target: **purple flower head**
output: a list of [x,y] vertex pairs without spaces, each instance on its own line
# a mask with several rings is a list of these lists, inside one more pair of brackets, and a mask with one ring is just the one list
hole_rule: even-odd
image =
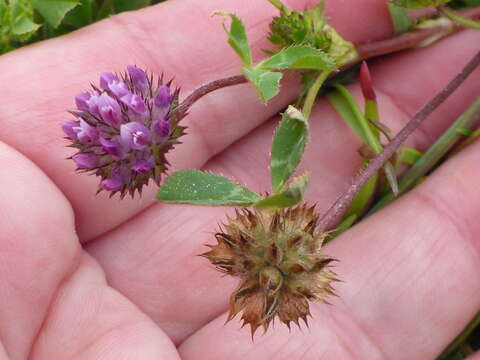
[[80,153],[75,155],[72,158],[76,164],[79,169],[91,169],[95,168],[98,164],[98,156],[92,153]]
[[93,87],[92,91],[78,94],[74,99],[78,112],[73,112],[77,118],[62,124],[62,129],[78,152],[71,157],[79,170],[88,171],[100,177],[100,189],[114,194],[119,191],[121,198],[128,194],[133,195],[152,180],[159,184],[161,179],[161,174],[167,170],[168,163],[165,155],[178,142],[178,138],[184,134],[184,128],[178,124],[182,116],[174,113],[175,107],[178,102],[178,90],[171,90],[170,83],[163,85],[161,79],[153,81],[151,76],[135,66],[128,66],[125,75],[121,76],[106,71],[100,75],[100,84]]
[[135,90],[141,93],[142,94],[148,94],[149,87],[148,80],[146,73],[142,70],[135,66],[130,65],[126,67],[128,68],[127,69],[131,79],[132,84]]

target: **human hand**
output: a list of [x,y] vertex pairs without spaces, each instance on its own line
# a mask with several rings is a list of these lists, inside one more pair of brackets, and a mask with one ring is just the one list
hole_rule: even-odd
[[[480,307],[479,252],[476,215],[479,210],[476,157],[480,149],[477,143],[445,164],[422,185],[381,212],[351,229],[325,248],[325,253],[340,260],[335,270],[344,282],[335,284],[338,297],[329,299],[333,306],[313,303],[309,329],[289,331],[280,326],[253,341],[235,320],[224,326],[228,295],[236,285],[236,279],[220,277],[204,259],[194,256],[205,251],[203,244],[213,242],[211,233],[224,218],[225,209],[153,204],[155,186],[144,192],[142,200],[111,200],[104,194],[95,196],[96,178],[74,174],[72,162],[62,160],[71,154],[58,127],[68,116],[63,109],[72,107],[73,97],[103,70],[119,71],[131,63],[175,78],[185,94],[202,83],[238,72],[238,62],[226,43],[222,28],[207,15],[218,9],[234,12],[245,20],[258,57],[268,45],[264,40],[268,22],[276,11],[266,2],[204,1],[187,0],[169,2],[134,13],[123,14],[71,34],[7,54],[0,58],[3,101],[0,107],[0,165],[0,265],[0,359],[128,358],[155,359],[268,359],[272,358],[315,359],[434,358],[463,327]],[[198,102],[184,122],[190,129],[182,144],[168,155],[174,169],[200,168],[229,176],[257,191],[268,189],[268,155],[276,114],[294,98],[295,79],[289,79],[280,96],[265,108],[248,85],[222,90]],[[382,119],[395,131],[457,72],[476,50],[479,34],[468,30],[429,47],[392,56],[372,63],[371,70],[380,98]],[[313,176],[307,201],[317,203],[318,212],[325,211],[356,171],[359,163],[356,153],[359,143],[326,102],[320,101],[311,117],[311,138],[304,161]],[[363,42],[389,36],[392,30],[384,0],[344,3],[332,0],[328,8],[332,23],[347,39]],[[409,141],[425,149],[479,93],[478,70]],[[301,8],[316,2],[297,0],[287,4]]]

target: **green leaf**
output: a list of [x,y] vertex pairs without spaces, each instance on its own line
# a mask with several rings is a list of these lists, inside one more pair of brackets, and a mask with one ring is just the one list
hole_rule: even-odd
[[408,31],[412,24],[409,15],[405,9],[392,3],[388,3],[390,14],[394,27],[395,34],[398,35]]
[[299,46],[292,46],[281,50],[271,57],[259,63],[256,67],[259,68],[272,70],[291,69],[305,69],[328,70],[333,70],[336,66],[335,62],[328,55],[321,51],[305,45],[301,45]]
[[330,102],[336,110],[360,139],[366,145],[376,154],[380,153],[382,149],[380,142],[374,130],[360,109],[350,92],[343,86],[339,84],[335,85],[336,90],[326,94]]
[[258,208],[271,208],[275,209],[287,207],[291,207],[297,204],[303,200],[304,194],[309,185],[310,177],[308,173],[306,173],[294,179],[288,188],[284,191],[278,194],[273,195],[265,198],[257,202],[254,206]]
[[280,85],[280,81],[282,77],[282,74],[278,72],[273,72],[257,68],[249,67],[245,67],[241,69],[245,76],[254,86],[263,102],[267,103],[268,101],[279,93]]
[[87,25],[93,22],[94,17],[93,16],[93,7],[95,0],[81,0],[80,4],[76,7],[67,13],[63,21],[66,24],[73,25],[76,29]]
[[293,106],[289,106],[284,114],[280,123],[275,132],[272,144],[271,159],[271,177],[273,190],[277,193],[281,193],[285,184],[296,169],[301,159],[304,152],[306,143],[308,139],[308,124],[302,113]]
[[34,0],[34,6],[50,26],[54,28],[58,27],[65,16],[67,12],[71,10],[80,3],[76,0]]
[[151,1],[149,0],[115,0],[115,12],[118,13],[125,11],[129,11],[139,9],[147,6],[150,5]]
[[398,157],[398,161],[401,163],[404,163],[409,165],[413,165],[421,158],[423,154],[419,151],[413,148],[407,147],[402,147],[400,153]]
[[12,24],[11,30],[13,35],[25,35],[30,34],[36,31],[41,25],[39,24],[34,23],[31,19],[24,15],[21,15],[17,17],[16,18]]
[[197,170],[186,170],[176,172],[167,178],[157,195],[157,200],[168,203],[217,206],[248,206],[262,199],[262,197],[254,192],[246,188],[234,183],[228,179],[214,174],[202,172]]
[[230,30],[228,30],[224,22],[223,26],[228,35],[228,42],[230,45],[239,56],[242,60],[246,67],[250,67],[253,65],[251,52],[245,28],[242,22],[237,16],[233,14],[229,14],[221,12],[215,12],[214,15],[220,15],[224,17],[224,18],[228,16],[231,18],[231,23]]
[[411,9],[420,9],[425,8],[431,6],[438,6],[446,3],[452,0],[392,0],[392,3],[399,6]]

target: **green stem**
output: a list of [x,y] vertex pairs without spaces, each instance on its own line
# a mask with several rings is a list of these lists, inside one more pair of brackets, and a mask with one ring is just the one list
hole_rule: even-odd
[[[404,193],[412,188],[420,178],[427,174],[438,162],[463,136],[457,131],[460,129],[471,128],[480,118],[480,98],[478,98],[452,125],[404,175],[399,182],[399,194]],[[391,203],[395,198],[391,193],[382,198],[377,203],[369,212],[367,216],[381,209]]]
[[292,12],[279,0],[268,0],[272,5],[278,9],[283,13],[287,15],[288,15]]
[[306,119],[309,119],[314,104],[319,91],[321,87],[326,80],[329,76],[331,72],[327,71],[322,71],[317,78],[310,89],[309,89],[304,103],[303,110],[303,114]]
[[453,340],[437,359],[438,360],[447,360],[452,353],[454,351],[464,342],[475,329],[478,326],[480,326],[480,311],[460,334]]
[[475,21],[461,16],[443,6],[440,6],[436,8],[445,16],[451,20],[466,27],[472,28],[478,30],[480,30],[480,22]]

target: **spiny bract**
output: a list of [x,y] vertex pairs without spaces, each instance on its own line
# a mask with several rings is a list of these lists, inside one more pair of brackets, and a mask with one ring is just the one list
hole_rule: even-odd
[[231,296],[229,321],[243,310],[242,318],[244,325],[249,324],[253,335],[260,325],[266,331],[276,316],[289,327],[292,321],[298,325],[301,318],[307,323],[307,317],[310,313],[308,301],[326,302],[325,298],[329,295],[333,295],[332,281],[336,281],[335,274],[329,268],[329,264],[335,260],[321,253],[321,247],[326,234],[315,231],[318,218],[314,212],[314,208],[302,205],[294,208],[279,210],[252,210],[245,209],[236,212],[236,219],[228,219],[222,231],[216,234],[217,245],[207,245],[212,249],[201,256],[208,258],[221,272],[241,278],[241,283]]
[[119,191],[123,198],[128,192],[132,197],[137,190],[140,194],[142,189],[152,178],[159,186],[162,173],[166,171],[168,163],[164,155],[178,142],[178,138],[184,134],[184,127],[177,125],[184,114],[176,114],[175,109],[178,103],[179,90],[171,91],[170,83],[164,84],[161,78],[155,81],[142,70],[134,66],[128,66],[126,73],[120,76],[108,72],[100,73],[100,87],[92,85],[93,91],[78,94],[75,99],[77,111],[70,111],[77,119],[63,123],[62,129],[73,144],[69,145],[79,151],[72,157],[79,171],[93,173],[101,178],[99,190],[110,191],[112,195]]

